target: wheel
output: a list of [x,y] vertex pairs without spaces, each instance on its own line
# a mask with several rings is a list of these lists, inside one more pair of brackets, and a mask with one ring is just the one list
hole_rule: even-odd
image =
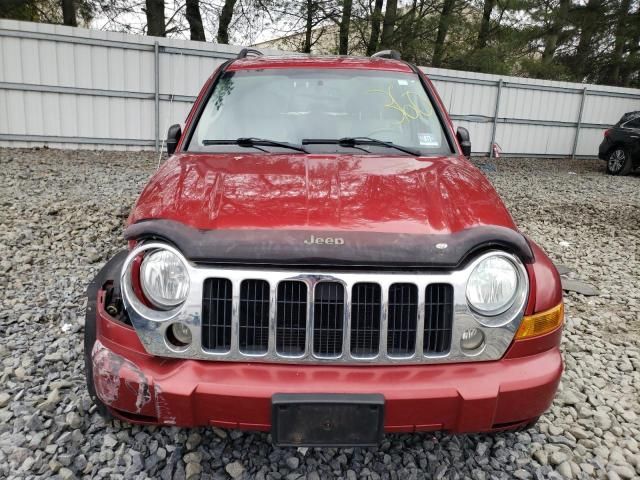
[[614,175],[626,175],[631,171],[632,167],[632,160],[630,154],[622,147],[616,147],[609,155],[607,162],[607,173]]

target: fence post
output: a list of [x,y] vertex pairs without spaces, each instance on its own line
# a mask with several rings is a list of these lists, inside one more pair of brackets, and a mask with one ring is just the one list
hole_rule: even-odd
[[503,83],[502,79],[498,80],[497,89],[498,87],[496,98],[495,109],[492,130],[491,140],[489,148],[489,159],[493,158],[493,148],[495,141],[496,132],[498,120],[499,111],[501,95]]
[[160,70],[159,61],[159,45],[158,41],[154,41],[154,89],[155,97],[154,95],[155,109],[155,150],[158,154],[160,150],[160,119],[159,96],[159,68]]
[[584,87],[582,93],[577,122],[574,139],[571,158],[575,159],[581,126],[584,106],[587,93],[587,87]]

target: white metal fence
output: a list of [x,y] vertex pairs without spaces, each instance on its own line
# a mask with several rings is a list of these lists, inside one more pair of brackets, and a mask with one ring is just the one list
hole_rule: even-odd
[[[202,84],[218,65],[239,52],[240,47],[198,42],[138,36],[53,25],[0,20],[0,146],[48,146],[65,148],[158,149],[169,124],[183,122]],[[503,153],[516,156],[594,156],[602,137],[602,130],[615,123],[625,111],[640,110],[640,90],[500,76],[430,68],[423,68],[435,84],[455,123],[469,128],[474,153],[488,153],[493,142],[499,144]]]

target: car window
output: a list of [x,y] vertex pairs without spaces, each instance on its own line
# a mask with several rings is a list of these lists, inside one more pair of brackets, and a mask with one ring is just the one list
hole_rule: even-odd
[[623,126],[627,128],[640,129],[640,117],[637,118],[632,120],[631,120],[625,123]]
[[[189,151],[209,151],[213,146],[204,144],[204,140],[233,140],[244,137],[253,137],[299,144],[305,139],[337,139],[345,137],[369,137],[419,149],[424,155],[452,153],[437,114],[417,75],[412,73],[354,70],[304,69],[269,69],[226,72],[218,81],[200,117],[188,147]],[[331,147],[316,145],[314,151]]]

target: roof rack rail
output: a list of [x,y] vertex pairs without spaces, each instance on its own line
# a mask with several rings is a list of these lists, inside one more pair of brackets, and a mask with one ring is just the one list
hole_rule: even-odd
[[249,48],[243,48],[238,54],[236,58],[239,59],[245,58],[249,56],[249,55],[256,56],[263,56],[262,52],[258,50]]
[[395,50],[382,50],[372,55],[372,57],[381,58],[392,59],[397,60],[401,60],[401,56],[399,52]]

